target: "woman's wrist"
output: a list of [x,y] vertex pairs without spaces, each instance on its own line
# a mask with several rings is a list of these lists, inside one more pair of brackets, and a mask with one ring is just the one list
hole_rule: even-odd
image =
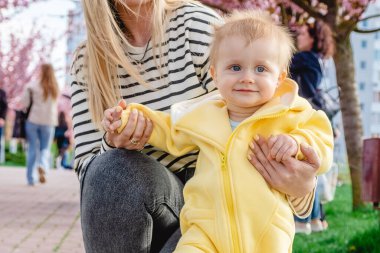
[[313,192],[316,187],[317,182],[317,178],[315,175],[310,181],[306,180],[305,179],[303,187],[299,187],[297,191],[294,192],[294,194],[288,194],[289,196],[298,198],[307,196],[312,192]]
[[111,148],[116,148],[114,143],[113,142],[109,137],[109,133],[107,132],[106,131],[103,137],[103,141],[104,139],[105,144]]

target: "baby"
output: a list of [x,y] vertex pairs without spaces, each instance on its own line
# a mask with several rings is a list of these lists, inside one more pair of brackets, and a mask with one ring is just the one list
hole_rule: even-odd
[[[210,70],[219,94],[192,100],[173,105],[171,109],[171,115],[153,110],[138,104],[131,104],[127,107],[137,109],[153,122],[154,128],[149,143],[175,155],[182,155],[194,149],[200,150],[194,177],[187,182],[184,189],[185,204],[181,212],[180,221],[182,235],[175,252],[241,252],[258,253],[291,252],[294,235],[294,226],[292,209],[285,194],[270,188],[262,177],[252,166],[247,158],[248,146],[251,139],[259,135],[269,138],[268,142],[272,158],[280,162],[292,157],[302,158],[302,153],[298,150],[301,143],[308,144],[316,150],[322,162],[320,170],[326,170],[330,167],[332,159],[333,139],[331,126],[327,117],[322,111],[315,111],[306,100],[298,96],[298,85],[287,77],[287,71],[294,49],[291,37],[285,28],[274,23],[268,14],[257,11],[234,12],[223,25],[216,27],[210,58],[211,62]],[[128,109],[123,114],[120,132],[128,121]]]

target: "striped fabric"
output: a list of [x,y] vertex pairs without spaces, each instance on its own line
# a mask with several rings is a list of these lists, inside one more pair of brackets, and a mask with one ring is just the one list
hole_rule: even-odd
[[[166,32],[166,39],[162,46],[164,59],[160,61],[154,57],[151,42],[142,48],[132,47],[127,49],[133,59],[131,61],[140,62],[144,71],[143,77],[152,87],[148,89],[138,83],[122,68],[118,68],[118,76],[123,98],[128,103],[134,102],[146,105],[153,109],[169,112],[171,104],[201,96],[214,90],[214,85],[208,71],[209,67],[209,60],[208,56],[209,46],[212,39],[212,24],[221,22],[218,14],[210,9],[195,3],[189,3],[173,11],[169,20]],[[96,156],[112,149],[104,139],[104,132],[98,130],[91,120],[84,81],[84,68],[85,46],[81,46],[72,67],[71,76],[72,80],[71,84],[74,134],[75,142],[75,170],[81,178],[88,164]],[[147,144],[142,152],[152,157],[173,171],[178,172],[186,168],[195,167],[198,151],[192,152],[180,157],[174,157]],[[296,203],[293,209],[296,214],[304,214],[310,212],[310,195],[303,198],[288,199],[290,204]],[[156,64],[161,65],[162,69],[157,69]]]
[[[134,47],[127,49],[134,61],[142,61],[143,77],[152,88],[148,89],[131,78],[124,69],[119,68],[118,75],[123,98],[128,103],[134,102],[146,105],[153,109],[169,112],[171,104],[203,95],[213,90],[214,86],[208,71],[209,67],[208,50],[212,37],[212,24],[220,22],[220,17],[213,11],[200,5],[191,3],[178,8],[172,13],[167,26],[166,39],[162,47],[164,58],[161,62],[153,56],[152,46],[150,42],[147,47],[138,48]],[[91,121],[87,103],[83,77],[84,56],[86,48],[82,46],[76,59],[73,64],[71,85],[72,91],[73,120],[75,140],[75,168],[78,174],[83,173],[82,168],[95,156],[112,148],[102,139],[104,132],[98,131]],[[177,158],[158,150],[151,146],[147,145],[143,152],[151,156],[173,171],[177,171],[189,167],[194,167],[198,152],[194,152]],[[156,63],[162,66],[161,70],[157,70]]]

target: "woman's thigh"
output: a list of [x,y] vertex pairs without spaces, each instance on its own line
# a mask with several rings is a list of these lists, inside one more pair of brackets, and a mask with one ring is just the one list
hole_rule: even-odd
[[107,152],[94,159],[89,165],[81,183],[81,215],[82,227],[86,252],[158,252],[169,237],[179,227],[179,213],[183,205],[182,184],[177,177],[156,161],[139,152],[120,149],[116,149]]

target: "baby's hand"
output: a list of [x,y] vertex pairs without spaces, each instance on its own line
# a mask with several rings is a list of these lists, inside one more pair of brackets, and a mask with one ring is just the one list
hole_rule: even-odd
[[270,152],[270,158],[274,159],[278,162],[280,162],[286,160],[291,157],[294,157],[297,153],[298,149],[298,145],[296,141],[290,136],[285,134],[281,134],[276,136],[271,136],[268,140],[268,145]]

